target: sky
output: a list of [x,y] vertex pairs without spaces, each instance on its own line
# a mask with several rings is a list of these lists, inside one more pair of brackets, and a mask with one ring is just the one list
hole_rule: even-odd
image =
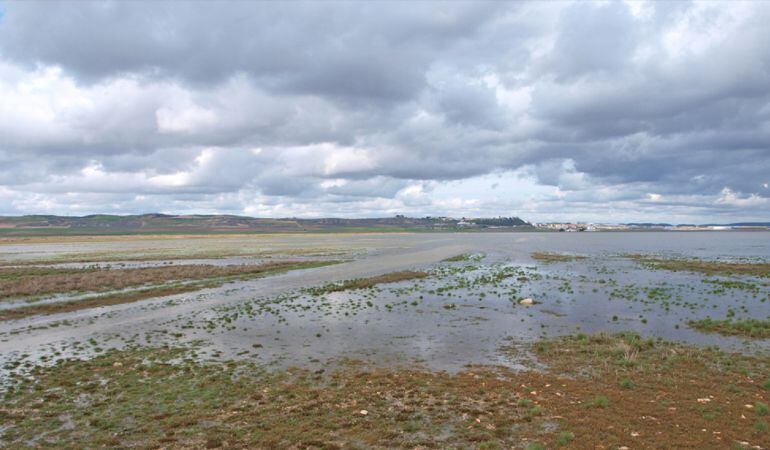
[[44,214],[217,213],[266,217],[501,216],[518,216],[531,221],[719,223],[770,219],[770,2],[388,2],[66,2],[0,1],[0,215]]

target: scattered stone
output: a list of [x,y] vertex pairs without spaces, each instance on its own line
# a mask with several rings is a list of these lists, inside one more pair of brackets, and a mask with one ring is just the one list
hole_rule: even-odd
[[519,301],[521,302],[518,302],[522,305],[526,305],[528,306],[536,304],[532,298],[525,298]]

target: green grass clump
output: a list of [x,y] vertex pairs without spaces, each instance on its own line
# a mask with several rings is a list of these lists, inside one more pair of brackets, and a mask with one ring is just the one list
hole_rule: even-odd
[[608,398],[600,395],[596,397],[591,401],[590,405],[593,407],[599,408],[603,408],[609,406],[610,402]]
[[733,319],[721,320],[714,320],[709,318],[689,322],[689,326],[702,332],[717,333],[724,335],[730,335],[764,339],[770,337],[770,320],[751,319],[731,320]]
[[575,435],[570,432],[564,431],[559,434],[559,435],[557,439],[557,444],[561,446],[565,446],[571,442],[575,439]]
[[533,401],[527,398],[521,398],[517,401],[517,405],[521,407],[529,407],[533,405]]

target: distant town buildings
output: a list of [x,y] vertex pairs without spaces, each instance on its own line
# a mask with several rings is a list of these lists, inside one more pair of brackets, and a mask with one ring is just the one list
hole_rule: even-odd
[[678,225],[655,223],[604,224],[598,223],[570,222],[550,222],[548,223],[538,223],[534,224],[534,228],[546,231],[574,232],[593,231],[713,231],[736,230],[770,230],[770,225],[766,224],[743,224],[721,225],[700,225],[684,224]]

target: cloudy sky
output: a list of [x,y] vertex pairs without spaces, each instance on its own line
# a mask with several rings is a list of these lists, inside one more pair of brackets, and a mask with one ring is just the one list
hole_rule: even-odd
[[0,215],[118,213],[224,213],[279,217],[427,215],[478,216],[517,215],[533,221],[550,220],[716,222],[770,219],[770,2],[610,2],[460,3],[368,2],[350,3],[12,2],[0,1]]

